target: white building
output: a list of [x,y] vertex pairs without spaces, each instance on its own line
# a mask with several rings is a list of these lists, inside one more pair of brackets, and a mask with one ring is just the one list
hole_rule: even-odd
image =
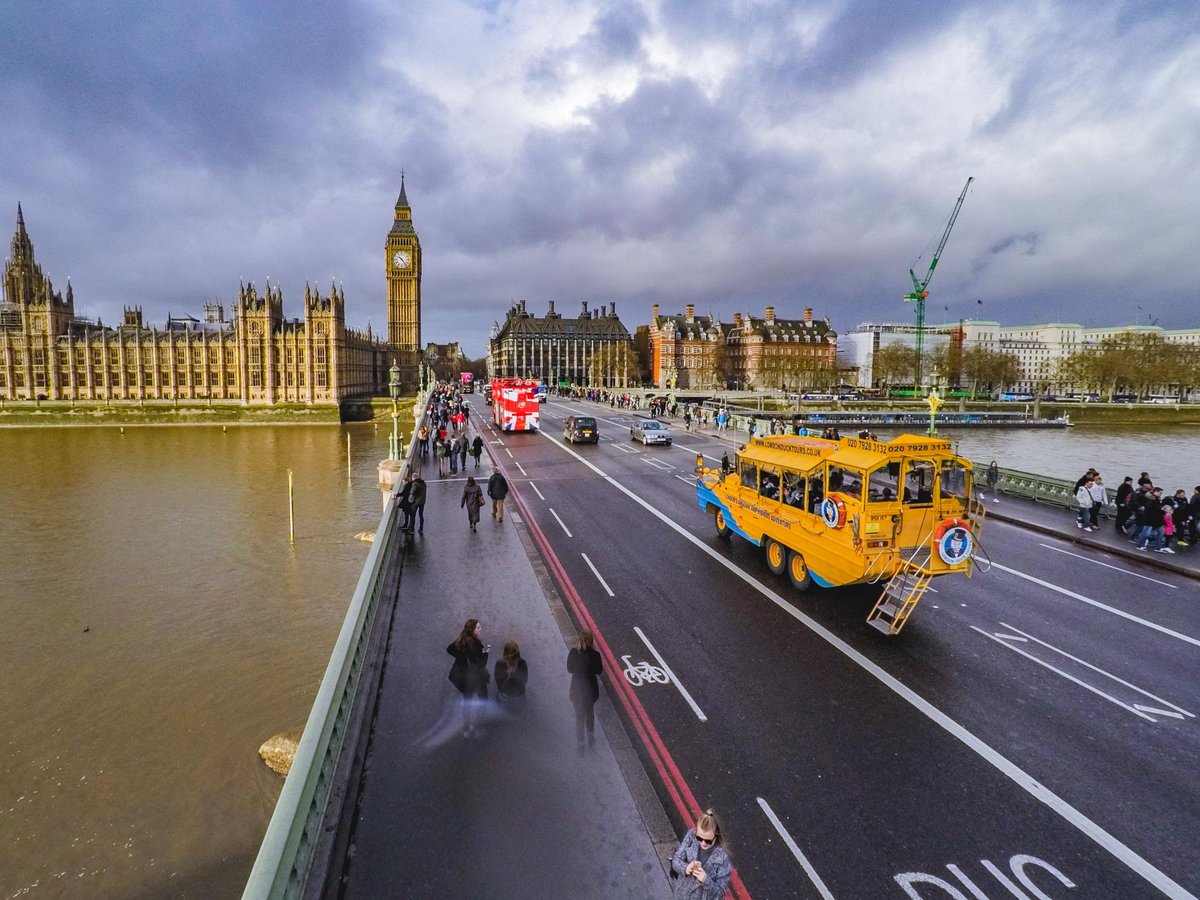
[[[1057,383],[1056,376],[1061,361],[1083,350],[1096,347],[1111,336],[1129,333],[1157,334],[1168,342],[1200,347],[1200,329],[1165,330],[1158,326],[1129,325],[1090,329],[1075,323],[1049,323],[1030,325],[1004,326],[997,322],[984,320],[966,320],[959,322],[927,325],[924,346],[927,352],[955,338],[961,328],[964,349],[977,346],[1014,355],[1018,358],[1021,374],[1018,382],[1008,386],[1011,390],[1034,393],[1060,393],[1074,386]],[[902,342],[910,346],[915,346],[916,329],[914,325],[865,323],[839,337],[837,356],[838,368],[861,387],[873,387],[872,361],[875,352],[893,343]]]
[[[836,355],[837,367],[844,380],[859,387],[869,388],[874,387],[873,368],[874,355],[879,349],[899,343],[914,348],[916,343],[916,326],[909,324],[892,324],[862,323],[851,332],[839,334]],[[923,353],[928,353],[936,348],[949,342],[950,334],[927,327],[924,334]],[[927,364],[924,368],[928,376]]]

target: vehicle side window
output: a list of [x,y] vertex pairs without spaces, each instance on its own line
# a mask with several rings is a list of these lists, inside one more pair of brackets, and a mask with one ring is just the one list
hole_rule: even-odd
[[820,505],[824,498],[823,475],[818,472],[809,477],[808,482],[807,502],[809,511],[815,514],[817,514]]
[[745,487],[756,490],[758,483],[758,473],[757,466],[751,463],[739,462],[741,484]]
[[783,501],[790,506],[801,510],[805,508],[804,498],[805,492],[805,478],[795,473],[784,471],[783,476]]
[[856,470],[831,465],[829,469],[828,482],[830,492],[838,492],[850,498],[861,501],[862,493],[862,473]]
[[764,467],[761,471],[760,476],[760,494],[766,498],[772,500],[778,500],[780,497],[780,477],[778,471]]
[[899,473],[899,464],[892,464],[870,472],[868,480],[868,500],[872,502],[892,503],[897,499],[897,485]]
[[925,460],[908,460],[906,467],[903,496],[903,503],[920,504],[932,503],[933,497],[934,469],[932,462]]
[[969,496],[970,473],[965,466],[954,460],[943,460],[941,464],[940,481],[940,495],[942,499],[956,498],[962,500]]

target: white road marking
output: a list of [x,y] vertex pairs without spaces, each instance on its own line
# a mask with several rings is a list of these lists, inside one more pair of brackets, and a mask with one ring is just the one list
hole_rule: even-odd
[[510,458],[513,458],[513,454],[511,450],[512,449],[507,448],[505,448]]
[[[1151,722],[1157,721],[1146,714],[1153,712],[1175,718],[1195,718],[1193,714],[1176,705],[1130,683],[1119,677],[1006,623],[1001,624],[1016,635],[992,634],[972,625],[972,629],[1074,683]],[[1009,645],[1009,640],[1024,643],[1032,642],[1044,647],[1153,701],[1171,708],[1174,712],[1160,710],[1134,703],[1126,703],[1085,682],[1024,650]]]
[[1011,646],[1000,636],[991,634],[973,625],[971,629],[1053,672],[1124,709],[1152,723],[1156,720],[1126,704],[1116,698],[1021,649]]
[[1063,549],[1042,543],[1038,543],[1041,547],[1071,556],[1094,564],[1112,569],[1134,577],[1150,581],[1176,590],[1178,586],[1134,572],[1124,568],[1101,562],[1092,558]]
[[637,453],[641,451],[624,443],[619,443],[614,440],[612,445],[618,450],[625,453]]
[[824,900],[834,900],[833,896],[815,870],[782,824],[765,799],[758,797],[757,802],[788,848],[803,868]]
[[528,477],[527,473],[521,465],[519,461],[514,460],[514,463],[524,477]]
[[642,461],[652,466],[661,470],[672,470],[676,467],[666,462],[655,457],[643,456]]
[[677,688],[685,700],[691,707],[701,722],[707,721],[707,717],[699,707],[689,693],[684,687],[659,653],[639,627],[635,626],[634,630],[658,662],[660,666]]
[[541,493],[533,481],[529,481],[528,483],[530,487],[532,487],[535,492],[541,500],[545,501],[545,497]]
[[573,537],[573,535],[553,508],[549,508],[549,510],[568,537]]
[[694,487],[696,482],[694,477],[690,478],[676,474],[673,476],[682,481],[686,484]]
[[1127,867],[1173,900],[1200,900],[1171,878],[1069,803],[1047,788],[1018,766],[853,647],[735,564],[578,453],[548,435],[543,436],[575,458],[715,561],[837,650],[926,717],[975,753],[1036,800],[1042,803]]
[[610,597],[614,597],[615,595],[586,553],[580,553],[585,562],[591,570],[598,581]]
[[991,568],[1006,572],[1118,616],[1187,643],[1200,647],[1200,640],[1180,633],[1153,622],[1141,618],[1083,595],[992,561]]

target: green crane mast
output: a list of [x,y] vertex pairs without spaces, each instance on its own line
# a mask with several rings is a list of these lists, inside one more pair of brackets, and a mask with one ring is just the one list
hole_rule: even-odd
[[925,313],[925,301],[928,295],[928,286],[932,278],[973,179],[969,176],[958,198],[940,241],[932,257],[928,270],[923,279],[919,279],[911,268],[910,275],[914,289],[912,293],[905,295],[905,301],[914,302],[916,310],[916,355],[914,388],[919,391],[921,387]]

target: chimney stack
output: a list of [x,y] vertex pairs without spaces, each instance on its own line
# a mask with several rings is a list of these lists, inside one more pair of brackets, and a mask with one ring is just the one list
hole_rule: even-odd
[[588,304],[585,299],[582,303],[580,318],[584,319],[588,318]]
[[616,306],[614,301],[610,308],[611,312],[610,313],[613,318],[617,317]]
[[765,309],[765,320],[767,324],[773,324],[775,320],[775,311],[773,306],[769,305]]
[[811,307],[805,307],[803,320],[806,325],[812,325],[812,317],[813,311]]
[[547,318],[554,317],[555,311],[555,300],[548,300],[548,309]]
[[694,304],[689,304],[685,305],[686,321],[690,323],[694,322],[694,318],[695,308]]
[[657,321],[660,315],[660,308],[658,303],[652,305],[651,311],[653,320]]

